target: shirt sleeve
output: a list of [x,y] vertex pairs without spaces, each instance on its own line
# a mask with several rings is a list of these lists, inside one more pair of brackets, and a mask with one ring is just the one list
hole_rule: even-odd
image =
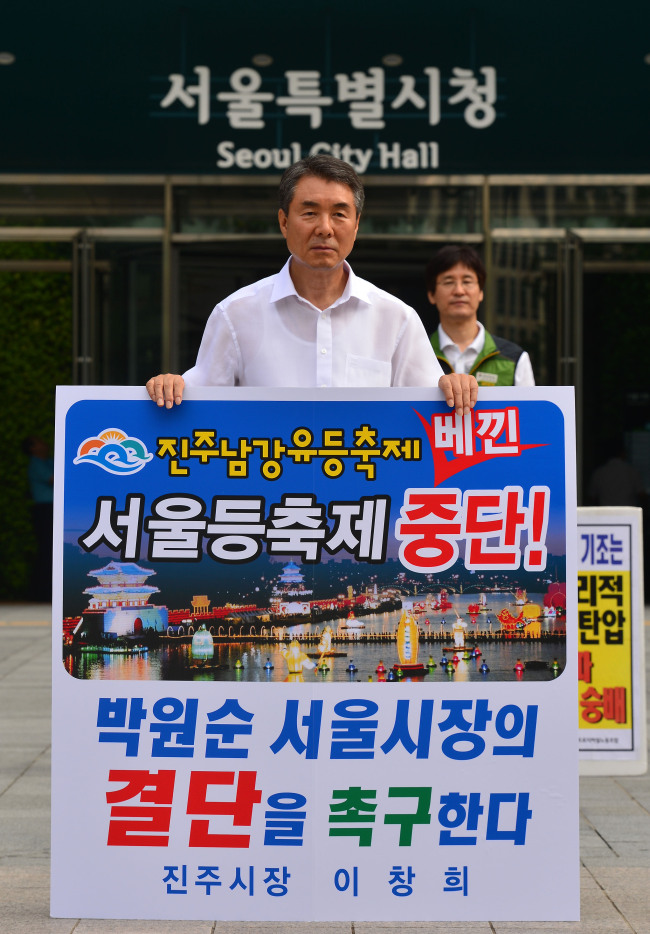
[[423,324],[415,311],[411,308],[411,312],[405,323],[392,358],[392,380],[391,385],[395,387],[417,387],[438,388],[438,382],[444,374],[434,351]]
[[182,375],[187,386],[233,386],[238,384],[239,380],[241,358],[235,332],[227,315],[221,306],[217,305],[211,314],[204,331],[195,365]]
[[521,355],[516,365],[514,376],[514,385],[524,387],[531,386],[535,386],[535,381],[531,362],[528,353],[524,351]]

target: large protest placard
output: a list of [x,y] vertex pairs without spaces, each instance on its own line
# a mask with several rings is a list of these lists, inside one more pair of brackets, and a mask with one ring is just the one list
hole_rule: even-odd
[[190,391],[180,408],[158,410],[139,389],[59,389],[57,409],[53,695],[52,915],[69,917],[277,920],[573,920],[579,914],[576,706],[576,534],[573,399],[571,389],[483,390],[475,412],[463,418],[448,410],[437,390]]
[[643,511],[637,507],[583,507],[578,510],[578,650],[580,771],[584,774],[643,774],[647,769],[643,557]]

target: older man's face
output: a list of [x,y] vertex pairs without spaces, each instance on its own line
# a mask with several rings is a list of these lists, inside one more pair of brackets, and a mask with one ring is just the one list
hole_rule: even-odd
[[332,269],[342,264],[352,249],[356,238],[359,222],[354,203],[353,193],[347,185],[313,176],[305,176],[298,181],[287,215],[281,208],[278,216],[280,227],[292,255],[299,263],[314,269]]

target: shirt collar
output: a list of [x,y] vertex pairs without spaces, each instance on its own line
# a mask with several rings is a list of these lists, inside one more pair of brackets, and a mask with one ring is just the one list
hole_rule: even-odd
[[[485,340],[485,329],[481,322],[477,320],[478,332],[475,338],[468,346],[465,351],[466,352],[471,350],[477,354],[482,350]],[[439,323],[438,329],[440,346],[443,351],[447,348],[452,347],[459,349],[454,342]]]
[[[347,271],[348,277],[343,293],[331,307],[338,305],[353,297],[371,305],[371,299],[368,293],[368,283],[356,276],[348,263],[344,260],[344,267]],[[270,301],[275,302],[293,295],[301,300],[306,301],[297,292],[289,271],[291,256],[287,261],[275,278]]]

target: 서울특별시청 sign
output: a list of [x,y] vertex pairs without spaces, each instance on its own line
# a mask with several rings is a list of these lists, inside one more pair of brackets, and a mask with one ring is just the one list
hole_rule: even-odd
[[576,708],[575,489],[571,390],[485,390],[471,416],[451,413],[436,390],[257,391],[251,390],[189,391],[181,407],[158,410],[139,389],[60,388],[57,403],[55,620],[53,658],[53,782],[52,911],[54,916],[256,920],[383,920],[576,919],[578,911]]
[[[398,16],[393,1],[374,0],[372,22],[361,4],[316,6],[285,0],[280,18],[275,5],[252,0],[227,5],[191,0],[142,0],[137,4],[88,5],[80,0],[68,0],[68,16],[62,19],[55,7],[43,9],[36,31],[30,7],[14,4],[7,8],[0,74],[5,111],[0,169],[2,173],[193,175],[252,177],[278,174],[297,159],[323,151],[348,161],[362,174],[408,178],[441,174],[451,176],[452,196],[462,194],[462,175],[647,173],[647,132],[642,118],[647,106],[647,36],[650,12],[643,3],[634,5],[635,30],[631,34],[627,15],[612,16],[611,4],[591,2],[588,18],[580,6],[550,1],[542,9],[502,0],[497,11],[489,0],[474,0],[471,6],[410,0],[401,4]],[[186,218],[188,192],[179,200],[179,232],[240,232],[241,216],[232,208],[211,218],[209,189],[200,198],[207,210]],[[140,222],[162,225],[161,206],[135,199],[132,208]],[[421,199],[410,198],[398,232],[410,232],[416,211],[427,213],[425,189]],[[493,207],[494,226],[509,225],[509,210]],[[374,214],[374,232],[383,233],[388,218]],[[593,56],[607,35],[606,57]]]

